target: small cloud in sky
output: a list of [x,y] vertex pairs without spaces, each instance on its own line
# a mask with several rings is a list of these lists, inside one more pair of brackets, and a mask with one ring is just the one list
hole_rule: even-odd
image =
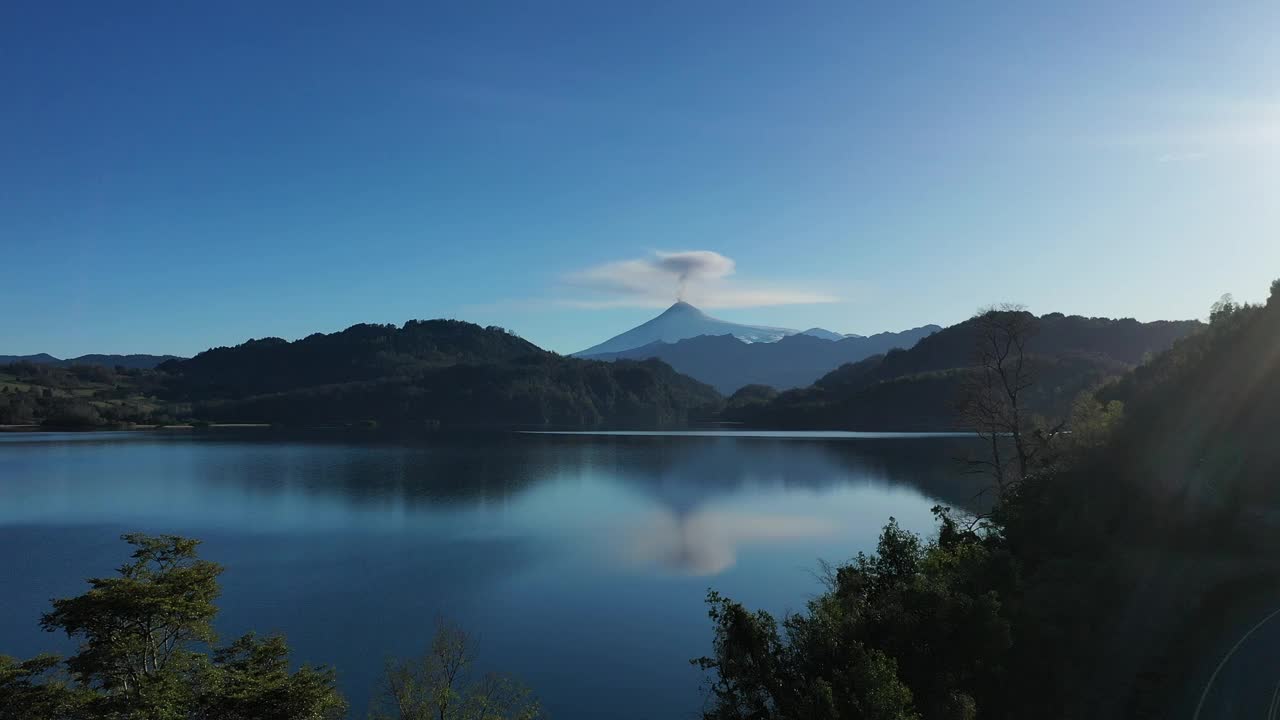
[[571,306],[589,308],[634,307],[664,307],[679,299],[705,308],[736,308],[835,302],[837,298],[827,294],[804,289],[755,284],[732,279],[737,264],[731,258],[710,250],[691,250],[678,252],[656,252],[648,257],[606,263],[571,273],[563,279],[563,285],[577,296],[562,302]]

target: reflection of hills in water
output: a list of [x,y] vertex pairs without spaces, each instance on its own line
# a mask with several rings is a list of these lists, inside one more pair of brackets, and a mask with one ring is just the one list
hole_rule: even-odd
[[558,478],[592,475],[620,481],[682,516],[712,500],[753,486],[820,491],[842,484],[905,485],[954,508],[976,510],[981,481],[962,473],[958,458],[976,449],[972,442],[961,438],[784,438],[482,434],[444,437],[417,444],[290,441],[282,450],[279,438],[261,438],[263,452],[203,468],[208,480],[245,483],[250,489],[268,493],[281,486],[319,494],[339,493],[350,503],[374,505],[404,503],[410,506],[503,503],[542,483]]
[[793,541],[812,548],[857,537],[858,547],[892,514],[913,517],[916,529],[928,528],[927,508],[935,502],[972,510],[980,481],[964,474],[956,458],[978,448],[975,442],[951,438],[771,438],[730,436],[525,435],[511,434],[435,435],[419,443],[377,442],[345,435],[213,432],[179,437],[141,434],[74,439],[82,458],[39,485],[0,482],[13,518],[42,513],[55,517],[174,523],[180,527],[401,532],[449,544],[448,555],[468,552],[456,545],[497,538],[522,551],[557,546],[567,552],[588,552],[607,565],[657,566],[683,573],[711,574],[733,566],[745,546],[779,547]]
[[[656,501],[662,509],[622,532],[624,556],[633,561],[652,562],[684,574],[707,575],[719,573],[735,564],[739,550],[745,544],[810,540],[838,534],[840,525],[858,521],[854,518],[831,518],[805,510],[764,507],[746,508],[718,501],[743,493],[780,497],[801,489],[818,494],[843,486],[909,489],[960,509],[977,509],[978,482],[961,473],[957,458],[972,450],[972,443],[927,439],[817,439],[644,437],[640,438],[609,437],[617,459],[612,475]],[[598,443],[601,437],[592,437],[587,441]]]
[[570,436],[565,441],[608,442],[617,454],[615,477],[645,492],[678,514],[688,512],[716,496],[732,494],[747,485],[818,491],[845,484],[904,485],[958,508],[975,510],[980,483],[962,473],[958,459],[974,448],[973,442],[958,438],[818,438]]

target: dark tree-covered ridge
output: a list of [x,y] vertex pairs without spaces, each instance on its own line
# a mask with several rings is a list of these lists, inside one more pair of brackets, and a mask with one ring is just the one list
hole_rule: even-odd
[[303,425],[370,423],[412,427],[529,427],[668,426],[715,415],[723,401],[714,389],[679,374],[660,361],[607,363],[563,357],[545,350],[505,330],[452,320],[432,320],[393,325],[357,325],[337,333],[315,334],[292,343],[278,338],[255,339],[234,347],[210,349],[189,360],[168,362],[159,368],[170,377],[169,393],[172,400],[192,403],[192,413],[198,418],[228,422],[264,422]]
[[[868,430],[939,430],[960,428],[959,404],[965,385],[981,364],[975,349],[983,329],[980,316],[933,333],[906,350],[894,350],[837,368],[807,388],[783,392],[772,402],[728,409],[728,418],[758,426],[797,428],[838,428]],[[1026,405],[1031,413],[1064,418],[1078,394],[1107,379],[1122,376],[1137,365],[1205,327],[1197,321],[1162,321],[1143,323],[1130,319],[1089,318],[1052,313],[1037,317],[1022,310],[1022,317],[1035,328],[1027,343],[1028,360],[1034,367],[1035,385],[1027,390]]]
[[516,362],[551,355],[539,347],[498,327],[485,328],[457,320],[410,320],[401,327],[389,324],[358,324],[336,333],[316,333],[292,342],[273,337],[249,340],[235,347],[215,347],[188,360],[165,361],[159,369],[182,378],[179,388],[193,399],[238,397],[267,392],[281,392],[305,387],[381,379],[389,376],[406,375],[423,369],[461,364],[486,364]]

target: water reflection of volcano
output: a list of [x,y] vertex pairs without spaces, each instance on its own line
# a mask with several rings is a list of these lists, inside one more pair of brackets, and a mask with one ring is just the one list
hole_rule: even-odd
[[739,547],[755,542],[779,541],[814,538],[834,534],[836,525],[827,519],[794,515],[775,515],[706,510],[683,515],[667,511],[656,512],[628,530],[625,536],[625,551],[633,562],[653,563],[681,572],[694,575],[709,575],[721,572],[735,564]]
[[[426,527],[469,509],[519,508],[528,499],[535,510],[517,510],[501,533],[540,533],[546,527],[608,543],[611,558],[692,574],[714,574],[733,566],[744,546],[818,540],[851,527],[880,527],[890,513],[871,506],[861,513],[848,505],[851,490],[870,499],[907,491],[962,510],[981,509],[976,498],[981,481],[965,474],[956,458],[973,448],[966,440],[930,438],[872,439],[651,436],[569,436],[490,434],[436,438],[418,444],[306,442],[243,444],[230,453],[208,453],[197,467],[206,481],[257,497],[254,507],[270,508],[283,503],[293,521],[314,526],[328,513],[344,522],[362,522],[374,527]],[[843,497],[842,516],[823,505]]]
[[[656,502],[656,508],[621,531],[624,555],[633,562],[654,563],[684,574],[715,574],[732,566],[742,546],[814,539],[836,534],[842,524],[872,522],[877,529],[886,518],[872,513],[872,518],[839,517],[820,510],[821,502],[788,507],[770,507],[771,498],[781,502],[800,493],[830,498],[847,491],[871,490],[871,496],[903,491],[918,492],[937,502],[966,510],[978,509],[977,491],[981,482],[963,474],[956,458],[965,452],[964,442],[929,439],[856,440],[852,441],[743,438],[599,438],[589,440],[598,469]],[[765,507],[740,505],[745,497],[764,499]]]

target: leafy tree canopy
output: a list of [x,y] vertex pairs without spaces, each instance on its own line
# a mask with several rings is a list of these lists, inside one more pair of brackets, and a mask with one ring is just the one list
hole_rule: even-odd
[[80,642],[76,652],[65,660],[48,654],[24,662],[0,656],[0,719],[34,720],[327,720],[344,716],[347,704],[338,692],[332,670],[305,666],[291,673],[287,646],[283,638],[246,635],[225,646],[218,646],[213,629],[222,566],[197,557],[198,541],[176,536],[131,534],[122,537],[133,549],[130,560],[119,568],[115,576],[89,579],[90,589],[79,596],[54,600],[52,610],[44,615],[40,624],[48,631],[62,631]]

